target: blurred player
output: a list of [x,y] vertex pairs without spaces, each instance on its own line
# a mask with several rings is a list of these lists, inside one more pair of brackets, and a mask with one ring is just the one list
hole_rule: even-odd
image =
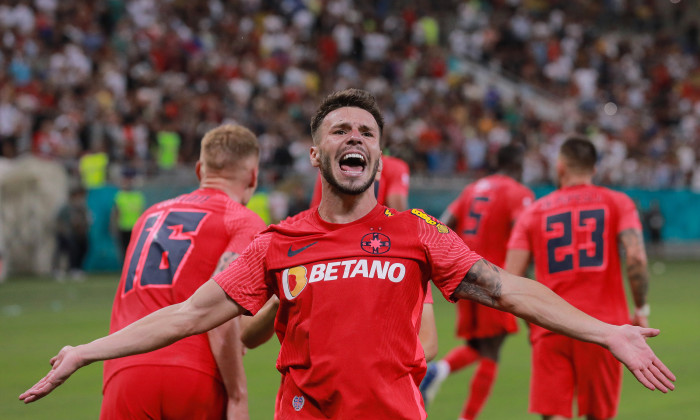
[[[110,332],[115,332],[157,309],[186,300],[203,283],[230,264],[245,248],[256,234],[265,228],[264,222],[244,206],[257,186],[259,148],[255,135],[243,126],[225,125],[209,131],[202,140],[200,158],[196,165],[200,189],[156,204],[144,212],[135,225],[113,307]],[[104,396],[101,419],[151,418],[176,419],[223,419],[228,412],[228,419],[248,419],[246,383],[242,358],[244,350],[239,339],[238,319],[234,319],[206,333],[192,336],[150,353],[105,361],[104,366]]]
[[349,89],[328,95],[312,119],[310,160],[323,174],[323,195],[318,210],[287,224],[274,225],[256,237],[243,254],[227,268],[197,290],[187,301],[162,309],[113,334],[76,347],[66,346],[52,360],[52,371],[18,398],[27,403],[40,399],[58,386],[80,367],[96,361],[150,351],[189,335],[204,332],[241,314],[256,313],[275,293],[280,300],[275,329],[282,342],[276,366],[283,376],[276,414],[277,419],[308,418],[363,419],[426,419],[426,415],[418,387],[427,367],[418,337],[423,301],[431,280],[448,300],[471,299],[496,308],[507,310],[543,327],[606,347],[622,361],[645,387],[666,392],[673,387],[674,375],[652,352],[645,338],[658,335],[659,330],[630,326],[614,326],[600,321],[581,312],[537,282],[507,273],[475,254],[453,231],[418,209],[398,213],[378,204],[370,188],[381,168],[380,141],[384,120],[373,97],[365,91]]
[[[456,200],[452,202],[441,218],[442,222],[457,232],[467,245],[489,261],[502,268],[505,264],[506,248],[512,227],[517,217],[534,198],[532,191],[518,182],[521,177],[524,152],[520,146],[509,145],[501,148],[497,156],[498,173],[483,178],[467,186]],[[506,336],[517,331],[516,319],[512,314],[494,309],[469,300],[459,300],[457,304],[457,335],[465,340],[465,344],[453,349],[441,360],[430,364],[420,387],[426,404],[432,402],[441,384],[450,373],[456,372],[475,362],[478,366],[471,382],[469,394],[459,419],[475,419],[485,404],[497,375],[500,350]]]
[[[639,216],[633,201],[627,195],[592,184],[597,156],[594,145],[588,139],[571,137],[562,144],[556,166],[559,189],[537,201],[526,209],[517,222],[508,245],[506,269],[516,274],[523,274],[533,257],[536,279],[585,313],[610,324],[622,325],[630,322],[621,271],[620,244],[626,256],[627,275],[636,308],[632,321],[634,325],[648,327],[649,307],[646,300],[648,285],[647,262]],[[530,336],[532,345],[532,371],[530,401],[530,412],[542,414],[545,419],[571,418],[573,398],[577,398],[579,416],[586,416],[590,419],[607,419],[615,417],[621,392],[622,366],[610,353],[593,344],[580,342],[533,325]]]

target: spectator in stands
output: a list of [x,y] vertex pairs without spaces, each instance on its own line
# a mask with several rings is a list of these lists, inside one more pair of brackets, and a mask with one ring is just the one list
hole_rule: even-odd
[[[8,69],[6,80],[0,102],[0,134],[8,156],[30,151],[48,157],[63,156],[57,118],[79,111],[90,116],[73,122],[81,147],[67,158],[76,159],[99,139],[105,140],[111,167],[134,154],[147,161],[144,168],[171,168],[176,162],[193,163],[201,134],[227,116],[260,132],[279,131],[273,159],[302,176],[314,177],[313,170],[299,163],[297,148],[313,106],[325,92],[359,85],[373,91],[388,114],[387,150],[407,160],[414,174],[481,176],[480,161],[462,150],[485,150],[515,135],[524,138],[533,162],[544,161],[544,170],[526,171],[526,181],[536,183],[548,180],[547,168],[555,159],[553,139],[569,131],[596,133],[596,144],[603,153],[615,146],[618,164],[600,165],[600,180],[626,186],[653,186],[661,188],[695,185],[696,150],[700,145],[696,105],[700,100],[697,59],[698,31],[691,12],[681,1],[666,16],[646,3],[624,8],[611,4],[571,2],[465,3],[456,8],[450,1],[421,6],[420,17],[412,5],[358,0],[325,3],[314,9],[301,2],[174,2],[157,8],[151,0],[84,7],[75,0],[56,2],[17,2],[2,6],[1,56]],[[435,109],[448,121],[458,109],[468,116],[448,125],[430,113]],[[287,173],[271,167],[272,178],[277,180]],[[678,30],[677,36],[666,35],[669,28]],[[477,137],[467,132],[477,125]],[[628,30],[612,35],[621,25]],[[661,151],[664,159],[652,158]]]
[[126,168],[122,177],[120,188],[117,192],[114,199],[113,216],[113,220],[118,231],[118,236],[121,248],[121,257],[123,258],[126,254],[127,248],[130,241],[132,230],[136,222],[147,206],[144,193],[136,189],[134,184],[136,175],[132,169]]

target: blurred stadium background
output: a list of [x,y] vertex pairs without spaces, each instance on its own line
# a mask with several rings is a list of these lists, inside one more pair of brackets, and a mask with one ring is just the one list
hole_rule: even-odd
[[[221,123],[233,121],[250,127],[260,138],[262,151],[260,192],[254,205],[273,222],[306,207],[316,174],[308,161],[308,121],[320,99],[333,90],[357,86],[373,92],[386,117],[385,152],[408,161],[412,172],[409,204],[438,216],[466,183],[489,172],[497,147],[514,141],[528,147],[524,180],[539,196],[553,189],[550,174],[558,144],[570,132],[583,133],[593,140],[601,153],[597,181],[632,195],[642,213],[651,256],[653,316],[679,332],[657,342],[670,353],[696,347],[697,339],[682,334],[699,312],[694,305],[674,307],[675,300],[695,298],[700,244],[700,80],[700,8],[691,0],[608,0],[600,2],[548,0],[395,1],[333,0],[192,0],[8,0],[0,4],[0,283],[0,351],[1,390],[0,418],[52,418],[23,410],[4,415],[6,395],[15,396],[40,374],[34,365],[55,352],[58,343],[79,342],[106,332],[111,296],[121,262],[117,232],[111,219],[115,196],[127,179],[143,194],[147,205],[195,187],[194,166],[202,133]],[[56,217],[73,190],[86,189],[90,219],[84,283],[56,283]],[[70,386],[56,402],[93,419],[97,392],[94,384],[79,397],[69,397]],[[452,308],[440,302],[441,348],[449,348],[452,335]],[[646,397],[625,409],[641,418],[664,418],[671,405],[646,413]],[[31,356],[32,370],[20,371],[9,386],[8,368]],[[698,372],[697,361],[681,358],[676,373]],[[527,385],[527,369],[499,384],[520,383],[523,396]],[[93,408],[80,407],[86,397]]]

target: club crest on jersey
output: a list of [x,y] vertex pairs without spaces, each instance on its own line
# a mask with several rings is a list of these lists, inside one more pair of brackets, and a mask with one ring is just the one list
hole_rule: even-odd
[[439,222],[433,217],[418,209],[412,209],[410,213],[424,220],[428,225],[435,226],[439,233],[449,233],[449,228],[443,224]]
[[295,411],[300,411],[303,407],[305,400],[303,396],[294,396],[293,400],[292,401],[292,405]]
[[287,269],[285,269],[282,274],[282,283],[285,296],[288,300],[292,300],[302,292],[308,283],[307,271],[304,266],[297,266]]
[[381,233],[372,232],[367,234],[362,237],[361,242],[361,249],[371,254],[383,254],[389,251],[391,247],[391,242],[388,236]]

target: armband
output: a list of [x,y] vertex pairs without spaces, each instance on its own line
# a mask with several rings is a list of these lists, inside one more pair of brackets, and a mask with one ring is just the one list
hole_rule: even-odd
[[650,313],[650,307],[648,303],[645,303],[643,306],[635,309],[635,314],[636,316],[645,317],[649,317]]

